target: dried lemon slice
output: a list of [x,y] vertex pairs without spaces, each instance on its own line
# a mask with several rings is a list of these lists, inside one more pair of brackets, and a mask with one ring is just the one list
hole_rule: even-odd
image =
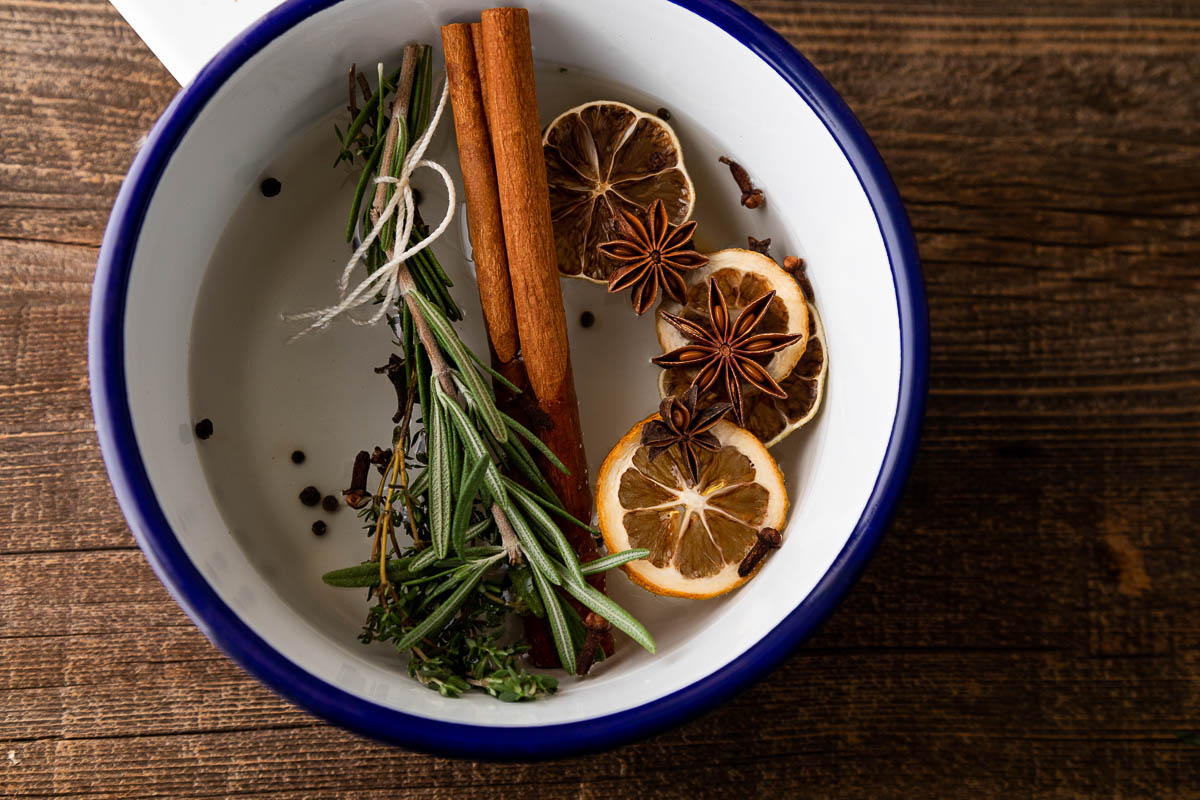
[[568,110],[549,123],[543,139],[558,265],[562,274],[604,283],[619,264],[597,251],[598,244],[617,239],[623,229],[619,209],[623,208],[641,216],[654,200],[663,200],[670,224],[679,225],[690,217],[694,204],[694,187],[683,163],[679,141],[669,125],[657,117],[616,101],[593,101]]
[[723,420],[710,429],[721,445],[716,452],[700,451],[698,480],[692,481],[676,447],[667,450],[651,462],[648,448],[641,443],[643,426],[660,417],[656,414],[637,424],[609,453],[599,473],[596,496],[600,528],[609,552],[645,547],[651,551],[649,558],[628,563],[623,567],[632,580],[655,594],[703,599],[726,593],[750,578],[738,576],[738,567],[757,540],[758,530],[767,527],[783,530],[788,501],[781,471],[762,443],[749,432]]
[[[765,255],[744,249],[727,249],[708,255],[708,264],[687,273],[686,303],[680,304],[668,298],[660,305],[656,317],[656,328],[660,344],[666,353],[688,343],[682,333],[663,319],[662,312],[668,312],[705,326],[709,325],[708,290],[709,279],[714,277],[729,307],[730,319],[736,318],[744,307],[754,300],[773,290],[777,293],[755,330],[764,333],[804,333],[808,331],[808,307],[803,294],[795,279]],[[772,377],[778,381],[788,376],[805,353],[806,337],[802,337],[799,341],[773,354],[762,362]]]
[[[751,387],[744,389],[743,398],[746,428],[765,443],[766,448],[773,447],[793,432],[801,428],[814,418],[821,404],[828,367],[827,349],[823,324],[815,306],[808,304],[808,335],[805,350],[800,360],[788,375],[778,382],[788,397],[780,399],[764,394]],[[681,394],[687,390],[692,378],[684,369],[667,369],[660,374],[659,391],[663,397]],[[721,400],[715,387],[701,396],[701,403],[707,404]]]

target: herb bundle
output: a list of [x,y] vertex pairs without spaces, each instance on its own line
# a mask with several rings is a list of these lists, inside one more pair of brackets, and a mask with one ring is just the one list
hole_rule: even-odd
[[[399,351],[386,368],[399,399],[390,457],[379,459],[381,478],[373,495],[356,485],[344,494],[358,509],[373,543],[369,561],[325,574],[331,586],[367,588],[372,604],[360,640],[387,641],[409,657],[409,674],[445,696],[460,696],[473,687],[506,701],[526,700],[556,689],[554,677],[530,674],[520,662],[529,645],[510,636],[506,622],[512,614],[530,614],[547,620],[561,665],[571,673],[600,651],[586,646],[591,628],[564,598],[569,596],[652,652],[656,646],[645,628],[615,602],[591,586],[585,578],[648,555],[647,550],[627,550],[581,564],[558,520],[598,535],[599,531],[570,515],[535,462],[535,453],[565,473],[566,467],[535,434],[499,409],[489,376],[515,393],[520,391],[462,343],[452,323],[463,315],[448,291],[452,285],[430,250],[424,249],[400,265],[397,281],[400,299],[386,311]],[[386,76],[380,67],[377,86],[344,134],[337,130],[340,147],[337,160],[363,164],[347,228],[348,241],[358,228],[375,229],[393,191],[412,191],[377,179],[401,175],[409,149],[430,124],[432,69],[430,47],[409,47],[402,68]],[[386,220],[363,257],[369,273],[390,261],[398,244],[395,220]],[[428,231],[418,223],[405,247],[419,244]],[[355,88],[366,82],[351,69],[351,112],[355,110]],[[367,186],[376,185],[375,203],[365,203]],[[390,123],[384,110],[392,96]]]

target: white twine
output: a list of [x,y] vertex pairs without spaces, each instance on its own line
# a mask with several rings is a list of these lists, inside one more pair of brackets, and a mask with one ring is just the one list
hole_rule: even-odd
[[[429,246],[446,231],[454,215],[456,200],[454,183],[444,166],[422,158],[442,116],[448,95],[448,81],[444,86],[434,114],[424,134],[410,149],[403,161],[398,177],[378,176],[374,182],[395,184],[396,189],[373,227],[349,259],[338,282],[340,301],[327,308],[283,316],[285,322],[312,320],[310,325],[288,341],[294,341],[315,330],[326,328],[334,319],[362,305],[372,302],[376,294],[383,290],[383,302],[370,318],[363,320],[350,316],[351,321],[358,325],[376,324],[404,294],[398,289],[398,278],[401,267],[407,259]],[[412,173],[421,166],[436,171],[443,179],[447,192],[447,210],[442,220],[424,239],[395,255],[347,293],[350,276],[390,218],[399,211],[395,227],[398,231],[394,242],[408,242],[415,222],[415,207],[410,180]]]

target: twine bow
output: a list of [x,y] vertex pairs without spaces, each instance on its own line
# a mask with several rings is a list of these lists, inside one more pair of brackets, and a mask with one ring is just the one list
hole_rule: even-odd
[[[375,184],[395,184],[395,191],[369,232],[349,259],[338,282],[340,297],[338,304],[321,309],[283,316],[286,321],[311,321],[308,327],[296,334],[290,341],[294,341],[315,330],[326,328],[336,318],[372,301],[381,291],[384,299],[376,312],[368,319],[349,318],[357,325],[371,325],[380,321],[402,294],[398,286],[399,273],[405,261],[429,246],[443,234],[452,220],[456,204],[455,187],[450,175],[442,165],[423,157],[443,113],[448,96],[448,81],[444,86],[434,114],[426,130],[405,155],[398,177],[379,176],[374,179]],[[350,276],[381,232],[386,223],[398,212],[395,242],[409,242],[416,217],[411,178],[414,171],[423,167],[434,170],[441,176],[447,191],[447,210],[440,223],[420,241],[395,255],[348,292]]]

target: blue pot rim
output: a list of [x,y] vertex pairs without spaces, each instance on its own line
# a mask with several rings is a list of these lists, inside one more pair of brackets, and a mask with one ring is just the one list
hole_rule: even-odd
[[284,31],[341,0],[288,0],[234,39],[201,70],[191,84],[180,91],[157,122],[130,169],[113,208],[98,261],[90,315],[89,368],[97,433],[115,492],[139,544],[162,581],[203,632],[244,669],[297,705],[348,729],[415,750],[460,757],[498,759],[543,759],[599,750],[644,737],[680,723],[726,699],[767,673],[813,633],[849,590],[873,554],[898,503],[917,450],[928,385],[929,335],[928,315],[916,244],[901,199],[879,154],[852,112],[818,71],[779,34],[729,0],[669,0],[719,27],[773,67],[814,110],[835,138],[858,177],[876,215],[893,274],[900,322],[901,364],[896,417],[877,480],[862,515],[841,552],[812,592],[765,637],[729,664],[685,688],[635,708],[579,722],[530,727],[492,727],[440,721],[396,711],[349,694],[308,673],[267,644],[222,601],[186,555],[156,499],[135,438],[124,373],[124,314],[134,251],[150,200],[175,148],[208,101],[241,65]]

